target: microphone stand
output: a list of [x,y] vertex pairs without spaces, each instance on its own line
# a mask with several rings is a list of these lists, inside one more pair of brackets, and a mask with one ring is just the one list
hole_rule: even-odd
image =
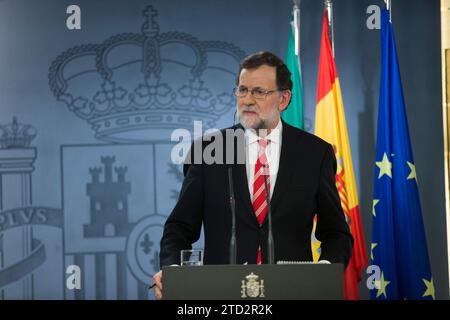
[[262,164],[263,168],[263,172],[265,189],[266,201],[268,208],[268,264],[275,264],[274,251],[274,243],[272,231],[272,225],[271,212],[270,199],[267,181],[266,172],[266,164]]
[[232,265],[236,264],[237,249],[236,238],[236,223],[235,206],[234,191],[233,187],[232,168],[230,167],[229,166],[228,170],[229,192],[230,190],[230,203],[232,218],[232,226],[231,231],[230,246],[230,250],[229,254],[230,254],[229,260]]

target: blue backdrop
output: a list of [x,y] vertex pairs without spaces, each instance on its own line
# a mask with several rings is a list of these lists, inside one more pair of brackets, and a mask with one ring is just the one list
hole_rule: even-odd
[[[265,49],[285,57],[292,4],[291,0],[210,1],[204,0],[138,1],[121,1],[1,0],[0,8],[0,299],[147,299],[150,277],[158,268],[159,241],[165,219],[175,204],[182,181],[181,167],[170,162],[171,147],[170,134],[176,128],[193,129],[192,120],[203,120],[203,129],[232,126],[235,106],[232,90],[239,60],[249,53]],[[393,18],[417,173],[437,298],[448,298],[442,139],[439,0],[404,0],[394,2]],[[380,62],[379,53],[379,31],[366,28],[367,7],[373,4],[381,6],[383,1],[335,0],[335,31],[336,63],[340,77],[361,206],[361,214],[369,253],[371,235],[372,189]],[[322,1],[302,0],[301,39],[306,125],[307,131],[313,131],[322,8]],[[71,30],[66,27],[67,6],[77,4],[81,11],[81,30]],[[67,289],[68,265],[80,265],[82,277],[80,290]],[[369,296],[364,280],[360,286],[363,299]],[[196,246],[202,248],[202,239]]]

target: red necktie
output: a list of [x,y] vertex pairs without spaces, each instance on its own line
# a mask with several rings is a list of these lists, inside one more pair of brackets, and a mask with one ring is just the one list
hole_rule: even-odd
[[[258,156],[255,167],[254,179],[253,188],[253,208],[258,221],[261,226],[268,211],[264,181],[264,174],[268,175],[267,176],[267,187],[270,193],[270,179],[269,168],[267,159],[265,151],[267,146],[270,141],[263,139],[258,140],[259,145]],[[257,256],[257,264],[261,264],[261,246],[259,246]],[[265,164],[265,169],[264,171],[263,164]]]

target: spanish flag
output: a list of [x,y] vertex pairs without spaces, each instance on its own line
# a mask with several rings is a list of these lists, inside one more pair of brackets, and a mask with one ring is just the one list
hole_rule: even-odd
[[[329,35],[329,29],[328,14],[325,9],[323,20],[318,77],[318,83],[317,102],[315,124],[315,134],[323,139],[333,145],[337,162],[336,185],[340,196],[341,204],[354,239],[353,253],[349,264],[345,271],[345,299],[359,299],[358,287],[358,283],[361,279],[361,272],[363,268],[367,266],[367,260],[364,237],[360,217],[357,192],[354,175],[342,97],[339,80],[331,47]],[[319,244],[313,242],[313,248]]]

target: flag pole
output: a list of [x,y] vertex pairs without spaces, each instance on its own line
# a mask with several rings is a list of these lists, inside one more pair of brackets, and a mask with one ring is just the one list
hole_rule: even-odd
[[292,29],[294,37],[295,47],[295,54],[297,57],[299,63],[299,67],[301,66],[300,59],[300,4],[301,0],[293,0],[293,13],[292,11],[293,18],[293,22]]
[[289,22],[289,36],[286,54],[286,65],[291,73],[292,89],[292,95],[289,108],[283,111],[282,116],[287,123],[300,129],[304,129],[304,123],[302,81],[301,47],[300,24],[300,0],[292,0],[291,18]]
[[389,12],[389,22],[392,23],[392,11],[391,0],[384,0],[385,4],[386,4],[386,8]]
[[328,15],[328,19],[330,32],[330,38],[333,56],[334,58],[335,56],[334,37],[334,19],[333,8],[333,4],[331,0],[325,0],[325,7],[327,11]]

